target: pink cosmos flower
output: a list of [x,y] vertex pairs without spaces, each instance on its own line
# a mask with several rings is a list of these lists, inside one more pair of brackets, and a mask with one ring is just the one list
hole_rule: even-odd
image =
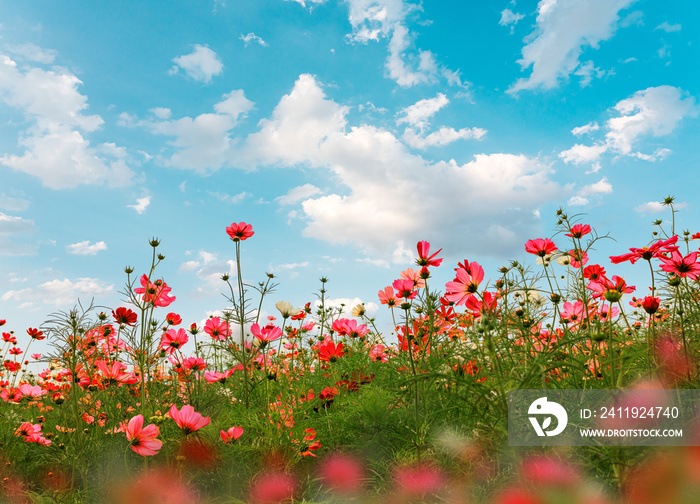
[[411,280],[413,282],[414,288],[421,288],[425,287],[425,282],[421,275],[420,270],[416,271],[412,268],[408,268],[401,272],[400,275],[401,279]]
[[430,249],[430,243],[426,241],[421,241],[417,243],[417,248],[419,257],[416,263],[420,266],[424,267],[431,266],[440,266],[443,260],[442,258],[434,258],[443,250],[440,249],[432,255],[428,256]]
[[378,296],[381,304],[385,304],[391,307],[396,305],[396,297],[393,288],[390,286],[388,286],[383,290],[378,291]]
[[343,318],[335,320],[332,325],[332,330],[338,333],[339,336],[348,336],[352,338],[364,338],[369,332],[369,330],[365,324],[357,326],[357,321]]
[[196,412],[191,405],[184,405],[181,410],[178,410],[174,404],[173,404],[168,414],[184,432],[186,436],[204,427],[210,423],[210,417],[203,417],[200,413]]
[[243,241],[250,237],[254,235],[254,233],[252,230],[252,225],[248,224],[244,222],[237,223],[233,222],[230,226],[226,228],[226,232],[234,242]]
[[231,440],[235,441],[241,437],[244,431],[243,427],[232,427],[225,431],[220,431],[220,436],[223,442],[228,444]]
[[407,300],[412,300],[417,296],[417,292],[414,289],[415,284],[413,280],[399,279],[394,281],[392,285],[394,289],[396,289],[398,298],[403,298]]
[[569,302],[564,302],[560,310],[560,315],[562,322],[566,323],[570,325],[577,325],[581,323],[584,315],[584,303],[580,300],[578,300],[573,304]]
[[210,335],[213,339],[222,341],[226,339],[230,334],[230,329],[228,323],[224,320],[222,320],[218,317],[213,317],[205,322],[204,332]]
[[577,224],[571,227],[570,233],[565,234],[565,236],[576,238],[580,238],[590,233],[592,228],[588,225]]
[[655,257],[659,257],[661,254],[675,250],[678,251],[678,248],[674,246],[678,239],[678,235],[676,235],[666,240],[661,240],[656,242],[650,246],[639,248],[630,248],[630,253],[617,256],[611,256],[610,259],[612,263],[617,264],[629,260],[633,264],[640,259],[644,259],[648,261]]
[[700,273],[700,265],[697,261],[698,252],[692,252],[686,256],[682,256],[677,249],[670,252],[670,258],[663,255],[657,256],[662,263],[660,267],[665,271],[673,274],[680,278],[688,277],[694,280],[697,280]]
[[274,341],[278,339],[282,336],[282,332],[280,328],[271,324],[266,325],[261,329],[258,324],[254,323],[251,327],[251,332],[253,336],[261,342],[269,342]]
[[149,281],[148,276],[144,274],[140,280],[142,287],[134,289],[133,292],[137,294],[143,294],[143,301],[147,303],[151,303],[155,306],[160,307],[166,307],[175,301],[176,297],[168,295],[171,290],[163,280],[157,280],[153,283]]
[[456,276],[454,280],[445,284],[446,292],[445,297],[448,301],[453,302],[457,305],[465,304],[468,298],[477,292],[480,283],[484,277],[484,270],[478,263],[465,261],[466,268],[456,268]]
[[595,298],[603,296],[608,302],[615,302],[619,301],[624,293],[630,293],[635,290],[635,286],[627,286],[627,285],[624,279],[618,276],[613,276],[611,280],[603,276],[597,281],[593,281],[589,283],[588,288],[596,293],[592,295]]
[[215,382],[225,383],[227,379],[233,374],[236,369],[233,368],[223,373],[214,371],[205,371],[203,376],[206,381],[210,383],[217,383]]
[[165,350],[168,355],[170,355],[177,349],[182,348],[188,341],[188,336],[186,331],[182,328],[181,328],[176,331],[175,329],[170,329],[163,334],[158,349]]
[[544,257],[548,255],[557,250],[556,246],[550,239],[546,238],[540,239],[529,240],[525,245],[526,252],[536,255],[540,257]]
[[127,438],[133,451],[142,456],[149,456],[156,455],[163,445],[162,441],[155,439],[159,434],[159,427],[154,424],[150,424],[143,428],[144,416],[139,414],[131,419],[125,427],[122,421],[120,425],[121,430],[126,433]]

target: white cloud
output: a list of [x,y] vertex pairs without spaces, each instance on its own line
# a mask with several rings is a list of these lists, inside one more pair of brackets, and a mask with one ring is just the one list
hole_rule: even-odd
[[212,77],[221,74],[223,70],[223,64],[216,53],[207,47],[202,45],[196,44],[192,53],[177,57],[172,60],[175,64],[171,69],[169,73],[172,75],[178,73],[181,68],[193,79],[197,81],[208,83]]
[[62,280],[57,279],[41,284],[37,287],[18,290],[8,290],[0,299],[7,301],[11,300],[17,302],[38,302],[56,306],[74,304],[81,298],[85,300],[97,297],[109,297],[115,293],[113,284],[109,285],[104,285],[100,280],[92,278],[79,278],[74,282],[66,278]]
[[174,148],[174,153],[168,158],[159,158],[164,165],[191,170],[204,173],[216,170],[226,165],[231,155],[235,143],[231,137],[231,131],[238,123],[253,107],[253,103],[246,99],[243,90],[234,90],[222,96],[222,100],[214,105],[214,113],[203,113],[193,118],[187,116],[177,119],[163,118],[164,114],[155,114],[155,118],[140,120],[126,113],[121,114],[119,124],[128,127],[141,127],[155,134],[174,138],[169,144]]
[[293,1],[300,4],[303,7],[307,7],[307,3],[310,9],[315,5],[319,5],[324,3],[328,0],[284,0],[287,1]]
[[604,176],[601,180],[593,184],[587,185],[582,188],[578,193],[579,196],[584,197],[590,196],[596,194],[608,194],[612,193],[612,186],[607,180]]
[[15,216],[8,215],[0,212],[0,233],[5,235],[21,233],[29,231],[33,229],[34,221]]
[[587,163],[592,163],[598,161],[601,157],[608,149],[608,145],[601,144],[588,146],[580,144],[575,144],[574,146],[567,150],[560,153],[559,156],[564,162],[568,164],[572,163],[576,165]]
[[[597,162],[605,152],[610,152],[620,155],[626,155],[649,161],[655,161],[668,155],[671,151],[666,148],[658,148],[652,155],[634,151],[635,146],[642,138],[651,135],[658,138],[672,133],[683,118],[698,116],[698,109],[695,98],[678,88],[666,85],[639,90],[628,98],[622,100],[615,105],[614,109],[619,115],[608,120],[605,124],[605,138],[589,146],[578,144],[558,155],[567,163],[581,164]],[[573,130],[574,134],[588,133],[597,129],[590,124]]]
[[582,77],[579,83],[581,87],[587,87],[591,83],[593,78],[600,78],[604,76],[606,72],[594,66],[593,62],[589,60],[585,63],[580,64],[574,74]]
[[463,128],[459,130],[449,127],[441,127],[440,129],[425,136],[421,135],[411,128],[407,128],[403,133],[402,138],[405,143],[414,148],[423,149],[434,146],[442,146],[461,139],[481,139],[488,131],[480,128]]
[[89,240],[84,241],[69,245],[66,248],[68,253],[78,255],[96,255],[100,251],[107,250],[107,244],[103,241],[98,242],[91,244]]
[[[338,244],[355,244],[372,257],[390,257],[401,240],[437,239],[441,246],[452,245],[475,252],[479,249],[493,253],[512,253],[538,224],[533,212],[543,203],[562,196],[563,189],[551,179],[552,168],[538,160],[511,154],[479,154],[471,161],[461,165],[453,161],[432,162],[412,153],[389,131],[368,125],[348,127],[346,117],[349,109],[327,98],[314,77],[302,74],[290,93],[282,98],[269,119],[260,120],[260,131],[249,136],[243,148],[249,164],[293,166],[299,164],[328,171],[341,186],[337,192],[305,199],[301,203],[306,224],[303,235]],[[481,240],[471,240],[469,236],[479,236]]]
[[25,43],[20,45],[16,45],[5,47],[9,52],[26,60],[42,64],[48,64],[53,63],[58,53],[54,50],[41,48],[31,43]]
[[597,122],[591,122],[583,126],[573,128],[571,133],[578,136],[599,130],[600,127]]
[[136,210],[138,214],[143,214],[150,204],[151,200],[151,196],[146,196],[142,198],[138,198],[136,204],[131,205],[127,205],[127,207]]
[[281,205],[291,205],[308,198],[321,192],[320,188],[308,183],[301,186],[294,187],[288,191],[285,195],[277,197],[276,200]]
[[262,46],[263,47],[267,47],[268,45],[262,38],[256,35],[252,32],[245,35],[241,34],[239,38],[245,42],[245,46],[247,47],[248,46],[250,42],[255,42]]
[[21,217],[9,215],[0,212],[0,255],[11,256],[18,256],[31,255],[36,253],[36,245],[15,241],[34,231],[34,221],[29,219],[25,219]]
[[589,200],[585,198],[578,196],[573,196],[568,200],[567,205],[570,206],[585,206],[585,205],[589,204]]
[[300,263],[290,263],[275,265],[269,265],[269,270],[273,273],[286,270],[294,270],[300,268],[304,268],[309,266],[309,261],[305,261]]
[[522,19],[526,16],[519,13],[515,13],[509,9],[504,9],[501,13],[501,18],[498,25],[505,26],[511,26],[511,33],[513,33],[515,25]]
[[642,213],[659,213],[665,211],[666,209],[665,205],[661,202],[652,201],[639,205],[635,207],[635,211]]
[[693,117],[697,115],[698,109],[695,103],[695,98],[689,96],[677,87],[665,86],[651,87],[637,92],[630,97],[621,101],[613,108],[620,113],[620,117],[611,118],[606,124],[608,131],[606,138],[607,143],[615,150],[623,154],[629,154],[635,142],[642,136],[651,135],[658,137],[670,134],[684,117]]
[[669,24],[669,23],[665,21],[656,27],[655,30],[660,30],[664,31],[668,33],[681,31],[682,27],[681,24]]
[[619,16],[619,11],[631,5],[635,0],[588,0],[584,2],[577,0],[541,0],[538,5],[537,29],[526,38],[527,43],[522,50],[522,57],[518,62],[524,70],[532,66],[532,71],[529,77],[520,79],[509,88],[508,92],[513,94],[523,90],[541,88],[549,89],[557,86],[561,79],[566,78],[580,66],[579,58],[585,47],[598,48],[599,42],[609,39],[614,33]]
[[210,195],[223,202],[235,204],[239,203],[245,199],[245,198],[252,197],[252,194],[245,191],[232,195],[226,193],[211,191],[207,191]]
[[633,25],[642,26],[644,25],[644,19],[643,21],[644,13],[639,10],[635,10],[626,15],[620,22],[620,27],[625,28]]
[[98,147],[92,147],[84,135],[96,131],[104,122],[99,115],[83,115],[88,106],[87,97],[78,93],[78,86],[83,83],[66,69],[55,67],[49,71],[34,67],[17,68],[17,64],[6,56],[0,55],[0,99],[23,112],[30,126],[19,136],[18,144],[25,149],[22,154],[5,154],[0,157],[0,162],[14,169],[40,178],[44,186],[54,189],[72,188],[82,184],[91,184],[117,186],[128,185],[133,175],[122,154],[117,156]]
[[396,124],[399,125],[406,123],[414,127],[420,128],[421,130],[429,126],[429,119],[449,103],[448,99],[443,93],[439,93],[435,98],[423,99],[401,110],[402,116],[397,119]]
[[453,71],[438,63],[433,54],[429,51],[414,48],[413,40],[416,36],[409,31],[405,21],[408,15],[422,9],[421,5],[411,3],[406,0],[345,0],[349,7],[349,20],[352,27],[352,33],[348,35],[348,40],[365,44],[371,41],[377,42],[382,39],[388,39],[388,53],[385,66],[390,78],[403,87],[436,82],[439,76],[445,78],[449,85],[464,86],[457,70]]
[[3,192],[0,196],[0,209],[10,211],[22,211],[26,210],[30,207],[31,203],[30,201],[22,198],[17,198],[8,196]]

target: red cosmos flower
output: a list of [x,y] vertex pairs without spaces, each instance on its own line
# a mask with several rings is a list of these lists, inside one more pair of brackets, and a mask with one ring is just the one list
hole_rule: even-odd
[[152,283],[149,281],[148,277],[145,273],[140,280],[142,287],[132,290],[136,294],[143,294],[143,301],[147,303],[151,303],[155,306],[160,307],[166,307],[170,304],[175,301],[176,297],[167,295],[172,289],[163,281],[159,279]]
[[23,353],[23,349],[22,351],[19,347],[12,347],[11,349],[10,347],[9,354],[12,355],[19,355]]
[[178,314],[174,313],[168,313],[167,317],[166,315],[166,320],[167,324],[172,325],[179,325],[182,321],[182,319]]
[[664,253],[679,249],[673,245],[678,241],[678,235],[676,235],[666,240],[658,241],[648,247],[638,248],[630,248],[631,253],[625,254],[618,256],[611,256],[610,259],[612,263],[617,264],[629,260],[633,264],[640,259],[644,259],[648,261],[655,257],[660,257],[660,255]]
[[131,310],[124,307],[120,307],[112,311],[112,314],[116,322],[121,325],[133,325],[137,320],[137,314]]
[[168,355],[170,355],[177,349],[182,348],[188,341],[188,336],[186,331],[182,328],[181,328],[176,331],[175,329],[170,329],[163,334],[159,347],[160,350],[165,350]]
[[525,245],[526,252],[536,255],[543,258],[548,255],[557,250],[556,246],[550,239],[546,238],[540,239],[529,240]]
[[233,222],[230,226],[226,228],[226,232],[234,242],[243,241],[250,237],[254,235],[254,233],[252,230],[252,225],[248,224],[244,222],[237,223]]
[[226,339],[230,334],[230,329],[228,323],[224,320],[222,320],[218,317],[213,317],[205,322],[204,332],[210,335],[213,339],[222,341]]
[[200,371],[206,368],[207,364],[202,358],[194,357],[189,357],[182,360],[182,365],[186,370],[195,371]]
[[2,335],[2,340],[5,342],[9,342],[15,344],[17,343],[17,339],[11,333],[3,332]]
[[456,305],[465,304],[468,298],[477,292],[479,284],[484,279],[484,269],[476,262],[469,263],[465,260],[464,268],[456,268],[456,277],[451,282],[447,282],[445,286],[446,292],[444,297],[449,301],[455,303]]
[[[316,435],[315,430],[311,428],[308,428],[303,431],[305,435],[302,440],[307,443],[300,449],[300,454],[305,457],[307,456],[318,457],[311,452],[320,448],[322,444],[318,441],[314,441]],[[314,442],[308,443],[310,441]]]
[[658,309],[660,305],[660,300],[658,297],[646,296],[642,301],[642,307],[647,313],[651,315],[655,313]]
[[594,281],[589,283],[588,288],[597,293],[593,295],[594,298],[602,296],[609,302],[615,302],[619,301],[624,293],[630,293],[635,290],[635,286],[627,286],[627,285],[624,279],[618,276],[613,276],[611,280],[606,277],[601,277],[600,281]]
[[592,281],[598,281],[601,277],[605,276],[605,269],[599,265],[595,265],[591,265],[584,268],[583,273],[584,278],[588,279]]
[[471,311],[475,318],[479,318],[483,312],[495,312],[497,307],[497,301],[499,297],[498,293],[493,294],[485,291],[483,294],[483,301],[476,298],[478,297],[472,295],[466,298],[466,300],[464,304],[466,309]]
[[4,319],[0,319],[0,327],[6,324],[6,320]]
[[126,427],[122,421],[120,425],[121,430],[126,433],[127,438],[133,451],[142,456],[149,456],[156,455],[163,445],[162,441],[155,439],[159,434],[159,427],[152,423],[143,428],[144,416],[139,414],[131,419]]
[[282,330],[278,327],[271,324],[266,325],[261,329],[257,323],[254,323],[251,327],[251,332],[253,336],[261,342],[269,342],[274,341],[278,339],[282,336]]
[[107,362],[100,360],[95,364],[105,379],[110,382],[119,383],[128,383],[132,384],[137,382],[137,378],[131,373],[126,372],[127,367],[123,363],[116,361],[109,364]]
[[184,432],[186,436],[204,427],[210,423],[210,417],[204,417],[199,413],[194,411],[194,408],[190,405],[184,405],[181,410],[178,410],[174,404],[173,404],[168,414]]
[[323,342],[318,348],[319,357],[321,361],[328,362],[336,362],[338,358],[344,355],[343,347],[343,343],[339,343],[336,345],[330,338],[326,338]]
[[571,229],[569,234],[568,232],[565,236],[571,237],[579,239],[584,236],[590,233],[591,229],[589,225],[575,224]]
[[393,282],[392,286],[397,292],[396,294],[398,298],[403,298],[407,300],[412,300],[417,296],[417,292],[414,289],[414,281],[405,279],[398,279]]
[[357,326],[357,321],[348,319],[336,319],[332,325],[332,330],[338,333],[339,336],[348,336],[352,338],[364,338],[369,332],[369,330],[365,324]]
[[381,304],[385,304],[391,307],[396,305],[397,300],[393,288],[390,286],[388,286],[383,290],[378,291],[378,296]]
[[692,252],[684,257],[683,257],[677,249],[670,252],[671,256],[667,257],[663,255],[658,256],[659,260],[663,263],[660,267],[665,271],[673,274],[681,278],[688,277],[694,280],[697,280],[700,273],[700,265],[697,261],[698,252]]
[[443,260],[442,258],[434,259],[443,250],[440,249],[432,255],[428,256],[430,249],[430,243],[426,241],[420,241],[417,245],[417,249],[419,257],[416,262],[420,266],[424,267],[431,266],[439,267]]
[[235,441],[243,435],[244,429],[241,427],[232,427],[227,430],[228,431],[220,430],[220,436],[223,442],[228,444],[231,440]]
[[43,332],[37,329],[29,327],[31,328],[27,329],[27,334],[33,339],[37,340],[37,341],[45,339],[46,337]]
[[15,436],[24,438],[26,443],[30,437],[40,435],[42,429],[41,424],[32,424],[28,422],[23,422],[15,431]]

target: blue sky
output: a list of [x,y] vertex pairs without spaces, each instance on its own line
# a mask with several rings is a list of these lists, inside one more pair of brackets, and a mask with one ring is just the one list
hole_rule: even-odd
[[[681,208],[679,228],[697,232],[698,149],[700,3],[690,0],[663,3],[641,0],[444,1],[374,0],[274,0],[135,2],[0,2],[0,314],[16,332],[41,323],[51,311],[70,309],[79,299],[115,308],[122,304],[126,264],[140,274],[150,265],[149,238],[159,237],[165,260],[157,271],[178,299],[166,311],[178,312],[189,325],[224,307],[222,274],[233,270],[234,247],[224,229],[233,222],[248,221],[257,233],[243,245],[244,279],[256,284],[272,271],[281,285],[264,308],[269,314],[281,298],[299,306],[314,299],[321,275],[329,277],[328,296],[351,304],[363,299],[384,325],[391,319],[375,295],[412,264],[418,239],[443,248],[444,266],[435,271],[435,286],[451,280],[453,265],[466,258],[482,263],[491,279],[511,258],[533,263],[522,247],[526,239],[553,235],[556,208],[562,207],[616,240],[601,241],[594,260],[608,266],[607,256],[649,243],[653,220],[670,216],[657,202],[672,194]],[[608,271],[648,285],[647,273],[622,265]]]

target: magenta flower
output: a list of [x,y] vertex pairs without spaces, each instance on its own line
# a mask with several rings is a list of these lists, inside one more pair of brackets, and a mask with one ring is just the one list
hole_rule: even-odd
[[200,413],[196,412],[191,405],[184,405],[181,410],[178,410],[174,404],[173,404],[168,414],[184,432],[186,436],[204,427],[210,423],[210,417],[203,417]]
[[233,222],[230,226],[226,228],[226,232],[234,242],[243,241],[250,237],[254,235],[254,233],[252,230],[252,225],[248,224],[244,222],[237,223]]
[[678,248],[674,246],[678,239],[678,235],[676,235],[666,240],[660,240],[648,247],[636,248],[630,248],[630,253],[617,256],[611,256],[610,259],[612,263],[617,264],[629,260],[633,264],[640,259],[644,259],[648,261],[655,257],[659,257],[664,253],[674,251],[672,250],[678,251]]
[[160,307],[165,307],[175,301],[176,297],[168,295],[171,290],[163,280],[156,280],[153,284],[149,281],[148,276],[144,274],[140,280],[142,287],[134,289],[133,292],[137,294],[143,294],[143,301],[147,303],[151,303],[155,306]]
[[222,341],[226,339],[230,334],[230,329],[228,323],[224,320],[222,320],[218,317],[214,317],[206,321],[204,328],[204,332],[210,335],[213,339]]
[[128,440],[133,451],[142,456],[149,456],[156,455],[163,445],[162,441],[155,439],[159,434],[159,427],[154,424],[150,424],[142,428],[144,420],[143,415],[137,415],[130,420],[126,426],[120,422],[120,426],[125,433]]
[[697,261],[698,252],[692,252],[686,256],[682,256],[677,249],[670,252],[671,256],[667,257],[662,255],[657,256],[662,263],[660,267],[665,271],[673,274],[681,278],[688,277],[694,280],[697,280],[700,273],[700,265]]
[[274,341],[278,339],[282,336],[282,332],[280,328],[271,324],[266,325],[261,329],[258,324],[254,323],[251,327],[251,332],[253,336],[261,342],[269,342]]
[[158,349],[165,350],[168,355],[170,355],[177,349],[182,348],[188,341],[188,336],[186,331],[182,328],[178,329],[179,330],[171,329],[167,330],[163,335]]
[[428,256],[430,249],[430,243],[426,241],[419,241],[417,247],[419,257],[416,263],[420,266],[424,267],[431,266],[439,266],[443,260],[442,258],[434,258],[443,250],[440,249],[432,255]]
[[235,441],[242,436],[244,431],[242,427],[232,427],[225,431],[220,431],[220,436],[223,442],[228,444],[231,440]]
[[584,236],[591,232],[591,227],[588,225],[577,224],[571,227],[570,233],[565,234],[565,236],[571,237],[579,239]]
[[417,295],[417,293],[414,289],[415,284],[413,280],[403,279],[398,279],[393,282],[392,286],[397,292],[397,297],[407,299],[405,300],[410,300],[414,299]]
[[546,238],[540,239],[529,240],[525,245],[526,252],[536,255],[540,257],[544,257],[548,255],[557,250],[556,246],[550,239]]
[[445,284],[446,291],[445,298],[451,302],[453,302],[457,305],[465,304],[468,298],[477,292],[479,285],[484,277],[484,270],[478,263],[474,262],[469,263],[465,260],[465,266],[468,265],[467,268],[456,268],[456,276],[454,280]]

